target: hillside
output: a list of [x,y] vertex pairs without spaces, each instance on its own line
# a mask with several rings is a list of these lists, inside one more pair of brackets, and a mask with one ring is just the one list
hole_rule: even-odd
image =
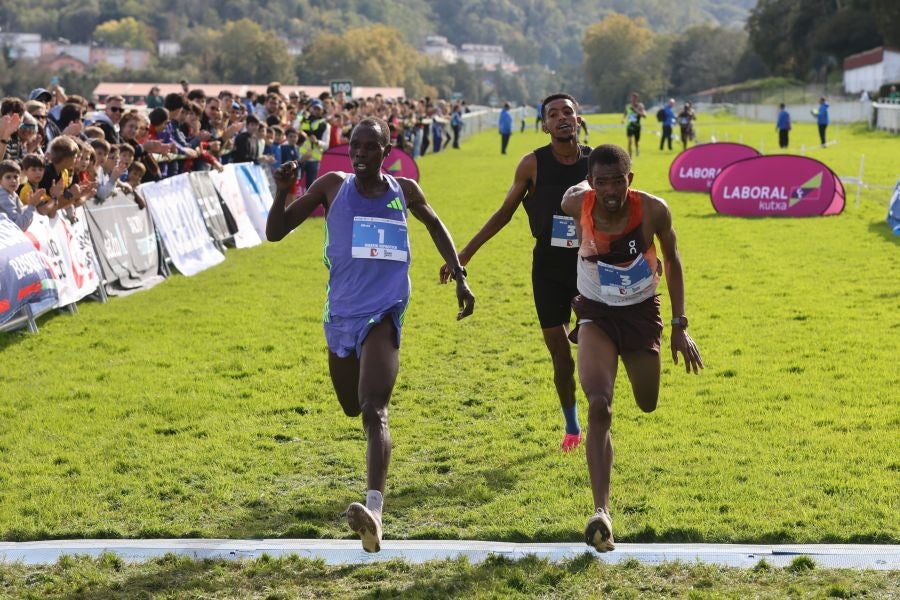
[[678,32],[694,24],[705,23],[742,27],[756,0],[683,0],[676,4],[659,0],[461,0],[452,3],[438,0],[273,0],[265,3],[265,10],[251,0],[193,0],[189,4],[172,0],[146,0],[142,2],[111,2],[96,0],[33,0],[26,11],[12,0],[0,0],[2,31],[38,32],[51,39],[62,37],[74,42],[88,42],[97,26],[112,20],[133,17],[150,28],[155,39],[183,39],[196,27],[219,28],[227,21],[249,18],[289,39],[307,42],[321,32],[338,32],[350,26],[383,23],[399,28],[409,42],[418,46],[427,34],[445,35],[452,43],[500,43],[521,64],[539,63],[552,67],[581,62],[581,38],[586,28],[612,11],[645,18],[655,31]]

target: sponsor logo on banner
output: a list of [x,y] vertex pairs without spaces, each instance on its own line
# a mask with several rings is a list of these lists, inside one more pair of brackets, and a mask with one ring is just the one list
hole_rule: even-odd
[[[403,177],[419,181],[419,171],[415,160],[409,155],[398,148],[394,147],[382,164],[381,172],[397,177]],[[323,155],[320,164],[319,176],[332,171],[341,171],[349,173],[353,173],[352,163],[349,156],[349,145],[343,144],[328,149]]]
[[798,217],[836,214],[842,211],[844,204],[844,190],[837,176],[824,164],[808,157],[789,155],[772,155],[745,159],[726,166],[716,178],[710,191],[712,203],[717,212],[737,216],[777,216]]
[[752,147],[741,144],[726,142],[706,144],[697,145],[681,152],[672,162],[669,172],[669,180],[674,190],[681,191],[696,191],[707,192],[711,187],[713,181],[723,168],[732,163],[743,159],[755,157],[761,154]]

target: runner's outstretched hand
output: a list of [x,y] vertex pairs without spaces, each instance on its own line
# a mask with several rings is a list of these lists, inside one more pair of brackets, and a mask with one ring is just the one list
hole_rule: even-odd
[[671,350],[674,363],[678,365],[678,352],[681,352],[684,358],[684,362],[687,374],[693,371],[696,375],[704,366],[698,348],[692,339],[686,331],[678,327],[673,327],[671,335]]
[[473,314],[475,303],[475,298],[468,285],[464,276],[460,275],[457,279],[456,291],[459,305],[459,311],[457,315],[457,321]]

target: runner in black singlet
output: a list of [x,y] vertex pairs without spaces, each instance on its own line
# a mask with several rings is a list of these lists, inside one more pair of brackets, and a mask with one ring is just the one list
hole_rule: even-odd
[[[464,266],[479,249],[508,223],[521,203],[525,206],[532,234],[536,240],[533,255],[532,278],[535,305],[545,342],[553,360],[555,385],[566,423],[562,449],[568,451],[577,447],[583,438],[578,420],[575,395],[574,364],[567,335],[571,317],[571,300],[577,294],[576,271],[577,244],[574,220],[563,213],[560,206],[563,195],[569,187],[585,180],[587,173],[587,157],[591,149],[578,143],[577,132],[581,123],[576,99],[566,94],[553,94],[542,102],[543,131],[551,135],[551,143],[524,156],[517,166],[513,184],[500,207],[458,255]],[[441,281],[447,282],[450,271],[446,264],[441,270]]]

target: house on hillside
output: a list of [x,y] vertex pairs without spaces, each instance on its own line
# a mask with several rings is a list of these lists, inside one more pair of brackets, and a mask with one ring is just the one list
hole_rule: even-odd
[[888,47],[879,47],[846,57],[843,62],[843,84],[846,92],[852,94],[860,93],[864,91],[871,93],[876,92],[885,84],[900,81],[900,50]]

